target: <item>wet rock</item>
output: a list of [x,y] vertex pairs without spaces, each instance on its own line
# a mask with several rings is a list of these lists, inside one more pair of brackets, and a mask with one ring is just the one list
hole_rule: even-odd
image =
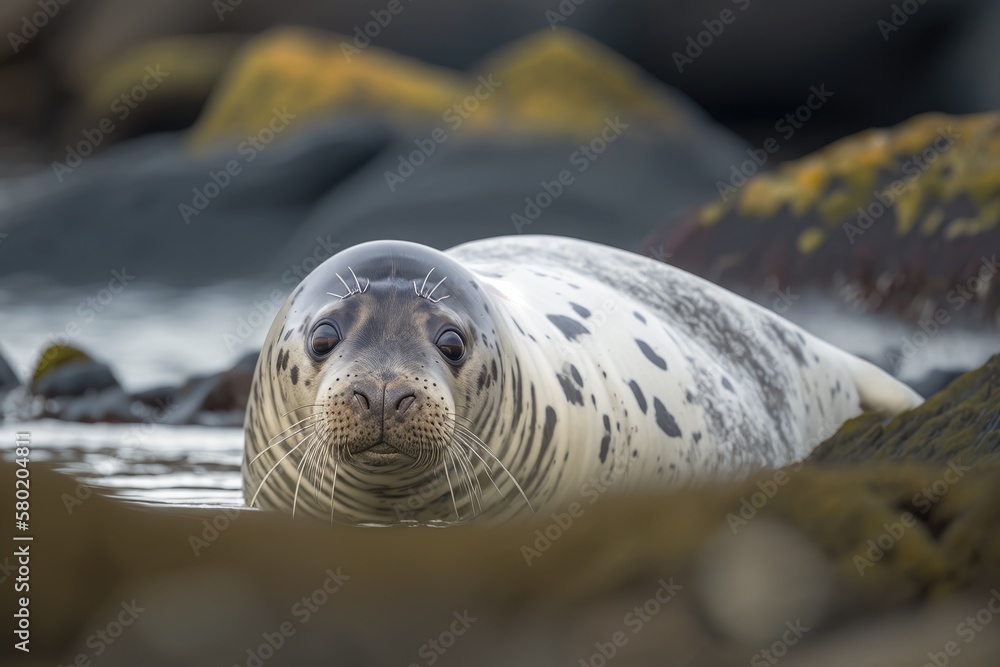
[[810,458],[811,462],[843,464],[887,460],[898,461],[902,460],[961,466],[1000,463],[1000,355],[996,355],[982,368],[967,373],[952,382],[942,391],[928,399],[924,404],[889,421],[878,415],[866,413],[844,424],[835,435],[815,449]]
[[919,324],[931,336],[943,326],[958,321],[1000,329],[1000,266],[997,253],[1000,237],[1000,112],[963,116],[924,114],[889,129],[869,130],[835,142],[813,154],[761,174],[752,158],[734,164],[728,176],[716,182],[719,197],[664,225],[646,240],[645,247],[672,254],[671,263],[752,297],[753,291],[772,283],[797,293],[816,286],[856,310],[892,313]]

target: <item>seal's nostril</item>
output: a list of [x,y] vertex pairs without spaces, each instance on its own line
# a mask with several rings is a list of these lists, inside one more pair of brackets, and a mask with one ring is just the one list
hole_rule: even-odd
[[367,397],[363,393],[355,391],[354,395],[362,409],[365,410],[369,410],[369,401]]
[[412,405],[415,400],[415,395],[410,394],[400,399],[396,407],[398,413],[402,414]]

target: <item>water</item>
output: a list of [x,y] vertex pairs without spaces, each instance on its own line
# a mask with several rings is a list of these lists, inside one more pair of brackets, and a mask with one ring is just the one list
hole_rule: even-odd
[[[68,341],[110,364],[125,389],[137,391],[159,385],[179,383],[192,375],[212,373],[228,368],[246,352],[259,349],[272,318],[260,314],[270,300],[271,289],[233,283],[190,291],[144,286],[137,280],[91,314],[87,299],[107,298],[98,287],[88,291],[32,290],[30,298],[20,289],[0,290],[0,351],[23,379],[28,377],[41,351],[53,341],[59,341],[73,322],[78,328]],[[48,420],[16,424],[0,423],[0,455],[10,457],[16,431],[31,432],[33,461],[45,461],[101,491],[131,501],[150,504],[210,507],[242,505],[239,468],[242,446],[241,429],[149,424],[76,424]],[[884,363],[885,350],[913,337],[917,327],[875,316],[852,313],[812,296],[789,308],[783,315],[842,348]],[[1000,349],[996,333],[971,333],[957,326],[945,328],[918,350],[902,369],[904,379],[918,377],[930,369],[977,368]]]
[[242,429],[193,426],[169,426],[150,424],[79,424],[48,420],[41,420],[18,424],[4,424],[0,429],[3,457],[10,460],[16,432],[28,432],[30,436],[30,462],[51,464],[57,470],[76,477],[80,482],[103,494],[149,505],[177,505],[193,507],[243,506],[240,471],[243,441]]

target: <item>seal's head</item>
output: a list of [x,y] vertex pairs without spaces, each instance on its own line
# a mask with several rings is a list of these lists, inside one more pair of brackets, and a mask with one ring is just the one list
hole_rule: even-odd
[[[382,240],[351,247],[326,261],[305,279],[285,303],[272,325],[257,369],[251,406],[271,401],[275,409],[271,416],[247,416],[247,459],[259,456],[280,436],[299,430],[312,438],[291,438],[267,455],[274,462],[297,441],[303,447],[289,459],[273,484],[268,505],[285,505],[274,497],[305,483],[295,471],[338,466],[357,482],[375,483],[389,489],[419,473],[442,468],[455,445],[457,431],[467,431],[475,414],[483,412],[497,378],[500,349],[490,313],[489,299],[474,275],[444,253],[418,244]],[[245,459],[244,475],[259,480],[270,465],[253,469]]]

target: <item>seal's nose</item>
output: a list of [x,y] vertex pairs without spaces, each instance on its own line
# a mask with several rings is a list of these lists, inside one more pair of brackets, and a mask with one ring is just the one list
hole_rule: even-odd
[[406,382],[391,382],[387,384],[376,382],[361,382],[352,387],[353,396],[359,413],[366,419],[376,419],[381,420],[392,416],[400,417],[416,402],[416,394],[412,385]]

